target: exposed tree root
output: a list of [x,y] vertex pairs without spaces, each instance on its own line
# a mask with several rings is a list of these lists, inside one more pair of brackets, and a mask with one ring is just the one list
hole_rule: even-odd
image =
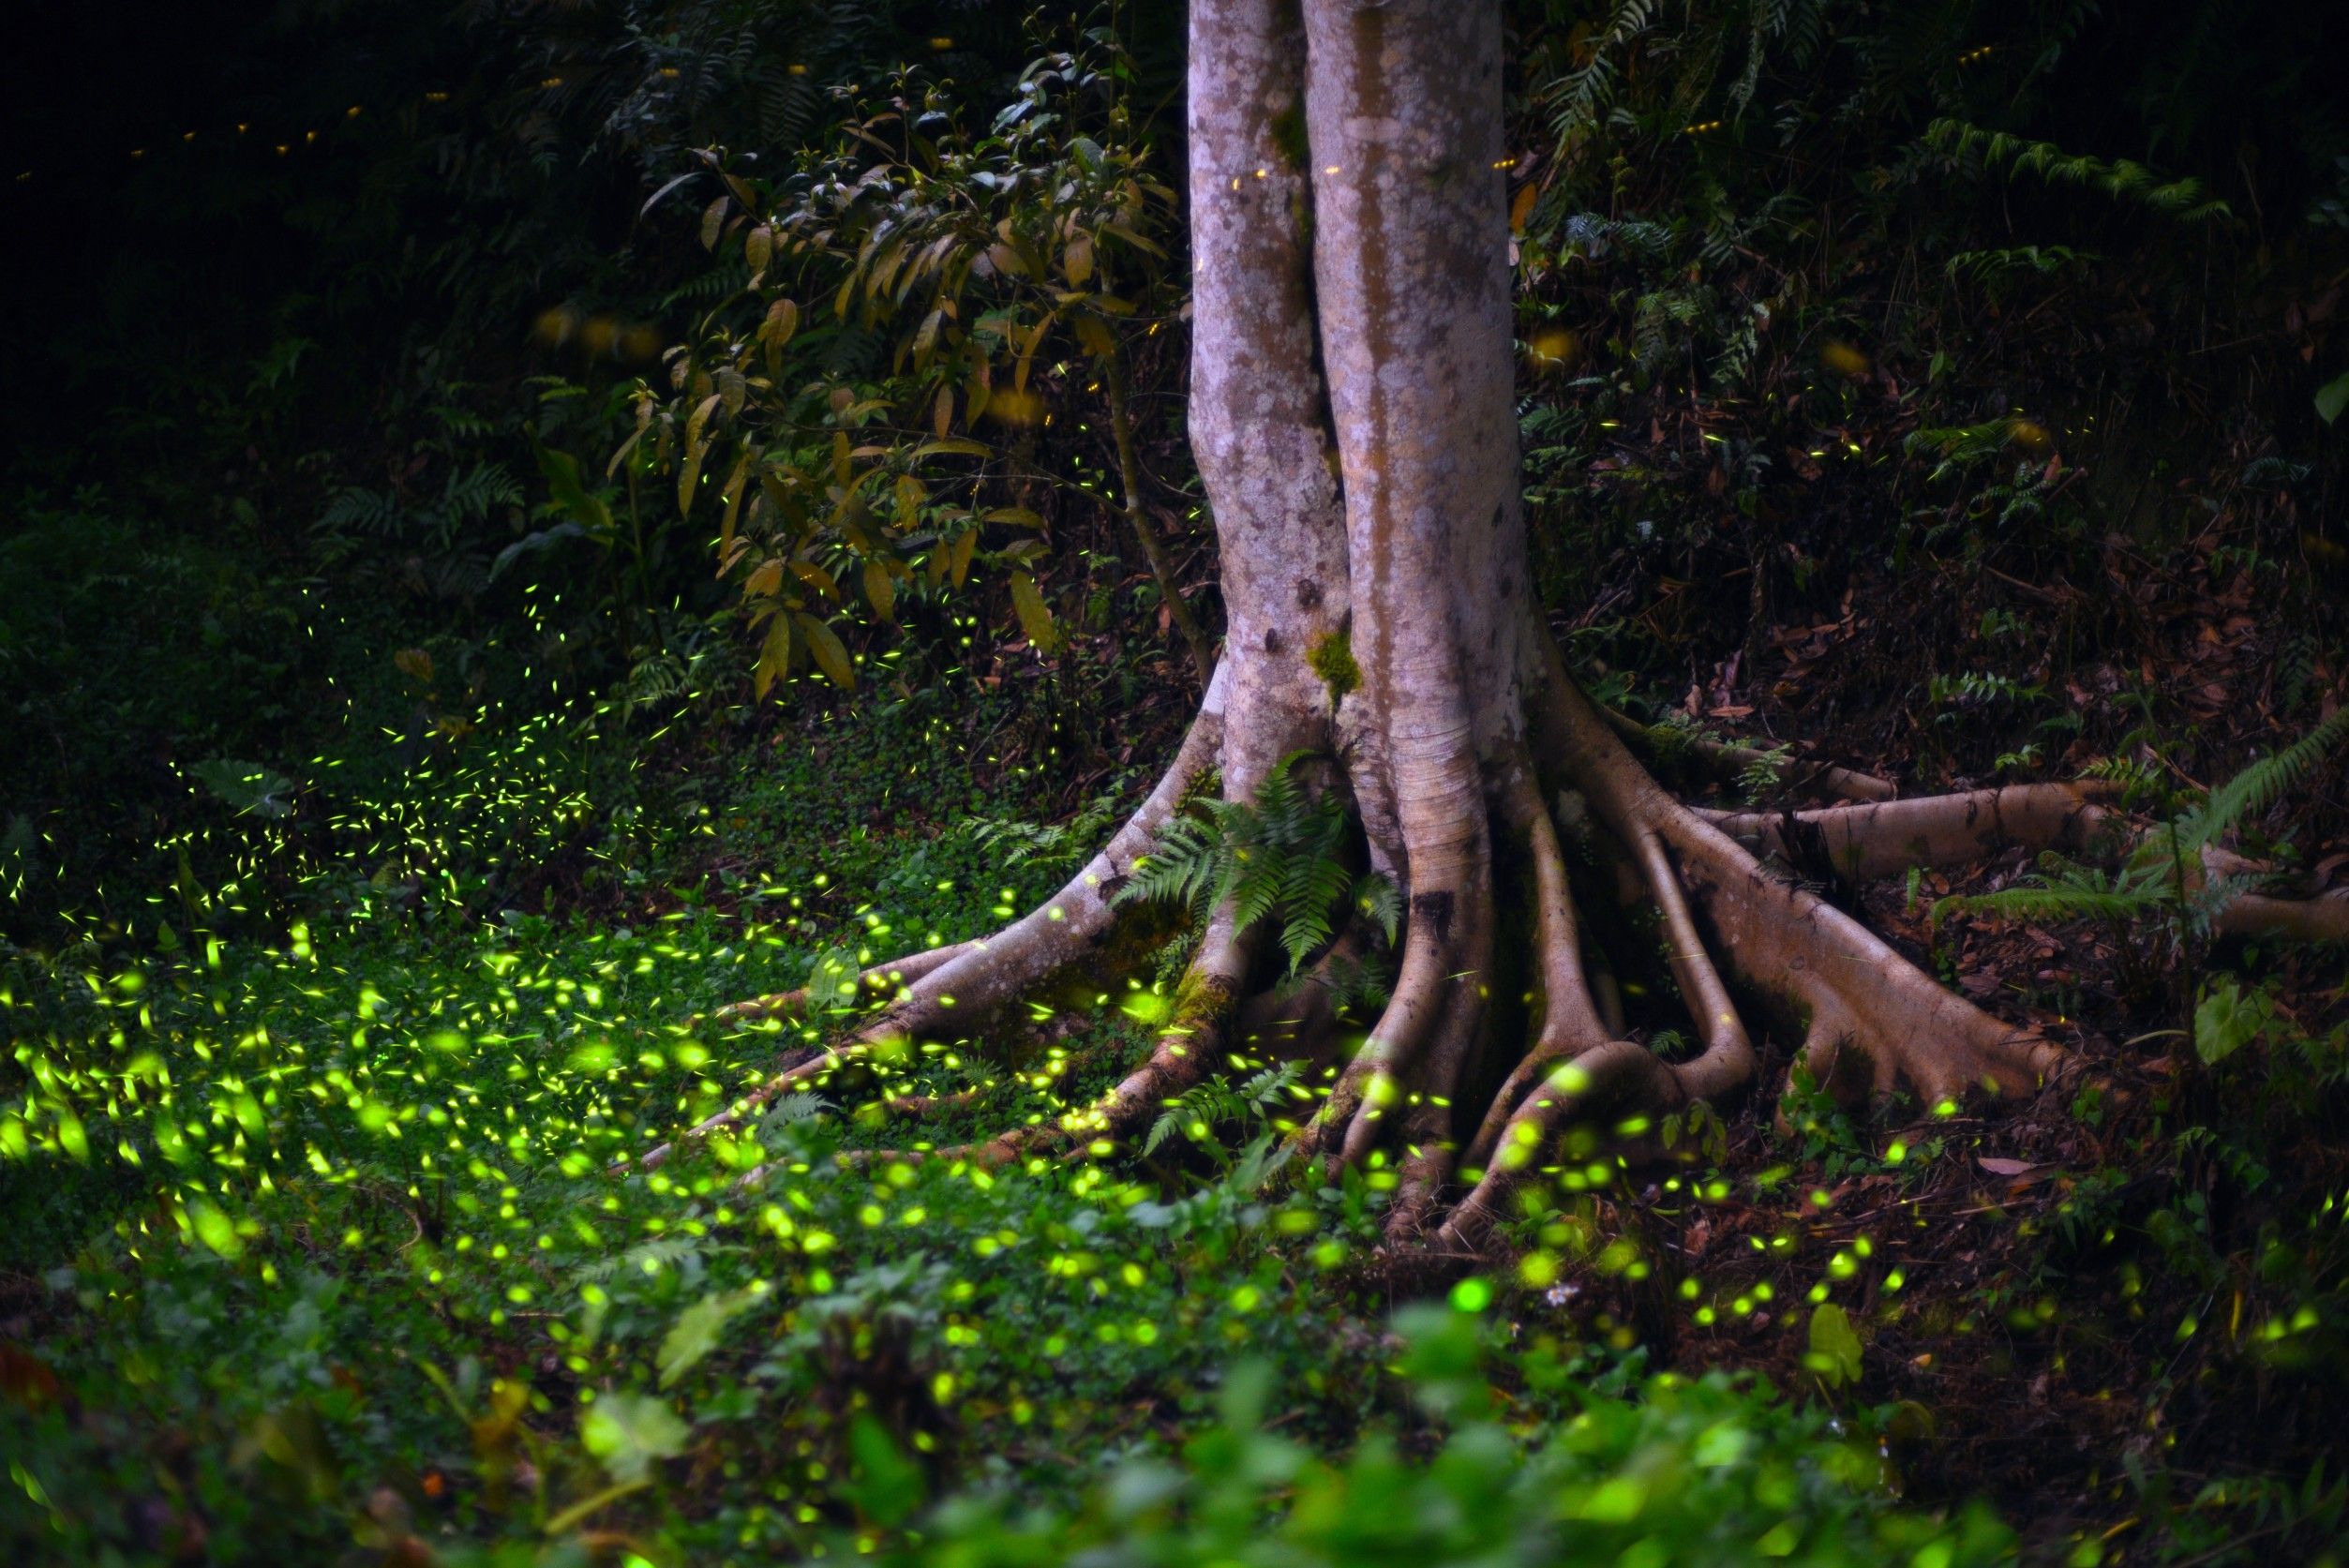
[[[1803,812],[1702,814],[1721,831],[1810,875],[1857,882],[1901,874],[1912,867],[1938,868],[1970,863],[2012,846],[2111,860],[2160,840],[2163,828],[2133,821],[2112,806],[2118,791],[2092,781],[2073,784],[2040,784]],[[2223,934],[2274,934],[2312,941],[2349,942],[2349,897],[2288,898],[2250,889],[2268,879],[2267,867],[2216,846],[2203,849],[2199,866],[2184,867],[2190,891],[2212,883],[2241,888],[2225,895],[2212,913],[2212,930]]]
[[[1930,1103],[2027,1093],[2075,1064],[2036,1030],[1997,1021],[1917,970],[1857,920],[1765,863],[1855,881],[1968,861],[2013,845],[2087,855],[2122,853],[2153,831],[2115,810],[2112,791],[2094,784],[2036,785],[1783,813],[1722,813],[1686,807],[1657,785],[1553,660],[1547,681],[1528,697],[1526,739],[1501,746],[1482,783],[1486,841],[1512,858],[1527,941],[1528,1010],[1522,1042],[1497,1038],[1490,993],[1503,922],[1489,861],[1470,858],[1452,903],[1413,898],[1391,999],[1294,1142],[1336,1167],[1391,1149],[1398,1162],[1388,1232],[1454,1251],[1477,1249],[1568,1127],[1598,1123],[1634,1137],[1693,1103],[1721,1104],[1749,1090],[1761,1065],[1737,995],[1800,1034],[1799,1058],[1817,1083],[1846,1102],[1905,1090]],[[1320,1064],[1338,1033],[1327,978],[1368,950],[1366,931],[1346,929],[1298,984],[1266,984],[1264,928],[1237,931],[1226,907],[1213,913],[1148,1056],[1091,1103],[980,1142],[844,1157],[957,1159],[986,1166],[1054,1152],[1089,1156],[1128,1144],[1179,1095],[1233,1062],[1233,1053]],[[737,1120],[788,1087],[820,1084],[950,1024],[962,1035],[983,1009],[1025,993],[1096,947],[1113,921],[1111,893],[1219,754],[1220,709],[1208,709],[1151,796],[1094,861],[1048,903],[994,938],[939,948],[866,971],[857,989],[896,994],[841,1042],[779,1073],[688,1136]],[[1612,978],[1587,940],[1572,873],[1578,838],[1593,864],[1612,857],[1675,984],[1695,1046],[1677,1060],[1626,1034]],[[2244,891],[2221,906],[2222,928],[2349,938],[2349,900],[2296,901]],[[884,1097],[892,1115],[922,1118],[981,1102],[984,1090]],[[785,1017],[819,1000],[795,992],[726,1009],[729,1020]],[[2242,879],[2258,868],[2213,849],[2198,874]],[[1488,1099],[1460,1104],[1463,1086],[1498,1080]],[[1563,833],[1551,799],[1571,809]]]
[[[864,972],[857,987],[896,985],[896,996],[844,1040],[777,1074],[681,1135],[693,1140],[727,1126],[800,1084],[831,1076],[876,1053],[901,1053],[909,1041],[965,1021],[973,1023],[1088,954],[1108,935],[1117,918],[1115,892],[1193,787],[1216,765],[1222,742],[1225,680],[1219,669],[1174,759],[1145,799],[1097,855],[1053,897],[992,937],[938,948]],[[772,1017],[806,1009],[812,1000],[799,991],[748,1004],[739,1017]],[[634,1162],[647,1171],[666,1162],[674,1145],[664,1143]]]
[[[1501,14],[1493,7],[1191,0],[1189,58],[1193,370],[1186,418],[1219,539],[1225,655],[1174,766],[1100,856],[1048,903],[994,937],[869,971],[854,989],[890,998],[836,1045],[773,1076],[691,1134],[735,1121],[784,1090],[903,1057],[921,1039],[975,1036],[986,1014],[1096,951],[1115,923],[1114,892],[1205,771],[1219,769],[1225,799],[1247,803],[1290,751],[1326,754],[1360,824],[1366,859],[1403,894],[1399,959],[1388,1001],[1294,1146],[1330,1164],[1392,1163],[1391,1237],[1478,1247],[1569,1125],[1614,1117],[1627,1136],[1691,1104],[1724,1102],[1751,1089],[1763,1067],[1748,1020],[1782,1030],[1818,1083],[1847,1100],[1907,1090],[1930,1102],[2027,1092],[2072,1064],[2057,1046],[1944,990],[1851,917],[1763,863],[1781,859],[1813,878],[1883,874],[2018,844],[2087,847],[2137,833],[2089,791],[2037,789],[1907,802],[1886,780],[1834,767],[1801,772],[1803,786],[1864,803],[1808,813],[1717,815],[1690,809],[1659,786],[1607,717],[1567,678],[1532,595],[1516,435]],[[1115,1149],[1189,1086],[1233,1064],[1229,1041],[1317,1064],[1338,1032],[1326,987],[1275,991],[1252,933],[1228,906],[1214,911],[1149,1055],[1095,1102],[992,1140],[928,1154],[979,1161]],[[1628,888],[1633,936],[1611,944],[1627,972],[1668,971],[1682,1010],[1633,1034],[1574,874],[1585,860]],[[2302,905],[2243,892],[2223,912],[2239,928],[2349,933],[2349,903]],[[1741,771],[1768,759],[1754,748],[1698,742],[1699,759]],[[1531,1030],[1495,989],[1530,974]],[[827,999],[785,995],[732,1013],[769,1018]],[[2214,855],[2193,875],[2233,878],[2246,868]]]

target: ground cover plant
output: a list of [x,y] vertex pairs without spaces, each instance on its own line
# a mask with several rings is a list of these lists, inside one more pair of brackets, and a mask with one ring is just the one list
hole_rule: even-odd
[[[337,73],[255,96],[248,126],[336,118],[331,133],[163,139],[125,96],[123,201],[202,214],[233,286],[209,305],[137,246],[98,248],[116,308],[33,338],[68,394],[12,426],[12,534],[0,544],[0,669],[27,743],[1,752],[0,1538],[26,1561],[2221,1561],[2338,1550],[2348,1247],[2337,584],[2343,122],[2308,76],[2324,26],[2214,50],[2212,13],[1989,17],[1966,7],[1294,7],[1240,0],[1012,19],[984,7],[664,2],[427,17],[328,6],[191,41],[242,81],[322,39]],[[125,376],[163,298],[208,375]],[[26,210],[84,214],[31,151]]]

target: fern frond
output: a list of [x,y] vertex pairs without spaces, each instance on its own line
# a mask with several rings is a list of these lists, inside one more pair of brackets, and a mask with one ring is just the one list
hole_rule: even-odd
[[1357,915],[1374,923],[1390,948],[1398,939],[1403,913],[1402,897],[1397,886],[1386,876],[1374,872],[1365,874],[1354,879],[1351,901]]
[[2125,924],[2162,902],[2161,889],[2150,886],[2036,886],[2016,887],[1979,895],[1953,895],[1938,901],[1931,915],[1935,922],[1951,913],[1979,914],[2003,919],[2045,921],[2094,918]]
[[1212,1078],[1164,1102],[1165,1107],[1145,1136],[1142,1151],[1146,1158],[1178,1133],[1204,1143],[1220,1128],[1261,1122],[1301,1078],[1301,1067],[1290,1061],[1260,1070],[1237,1087]]
[[2298,741],[2248,767],[2211,791],[2204,804],[2179,820],[2179,833],[2190,849],[2196,852],[2233,829],[2246,817],[2264,811],[2289,789],[2301,783],[2349,730],[2349,707],[2324,721]]
[[1333,933],[1324,904],[1319,912],[1307,908],[1293,908],[1283,925],[1281,943],[1288,963],[1288,974],[1293,977],[1300,970],[1308,957],[1329,941]]
[[1280,858],[1268,851],[1250,852],[1244,849],[1234,854],[1235,873],[1228,891],[1235,928],[1245,931],[1280,907],[1282,882]]

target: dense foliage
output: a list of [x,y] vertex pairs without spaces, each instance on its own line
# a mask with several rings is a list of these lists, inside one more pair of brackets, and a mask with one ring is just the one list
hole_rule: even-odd
[[[13,395],[0,554],[0,1540],[11,1561],[750,1561],[866,1552],[903,1561],[1988,1561],[2012,1546],[2073,1562],[2315,1558],[2344,1530],[2349,1034],[2332,958],[2210,941],[2176,875],[2149,858],[2119,887],[2061,863],[1848,898],[1977,999],[2073,1030],[2112,1071],[2008,1119],[1909,1106],[1870,1122],[1811,1095],[1581,1142],[1485,1265],[1376,1253],[1387,1170],[1312,1181],[1277,1153],[1306,1086],[1245,1059],[1234,1089],[1171,1104],[1147,1148],[997,1170],[855,1154],[905,1142],[908,1098],[945,1103],[924,1142],[1055,1112],[1112,1078],[1170,1004],[1166,974],[1117,975],[1033,1022],[912,1057],[869,1099],[799,1098],[651,1178],[606,1168],[721,1102],[800,1037],[709,1018],[718,1005],[992,927],[1078,863],[1172,734],[1217,628],[1211,535],[1185,450],[1180,16],[1154,6],[1025,16],[974,0],[484,0],[428,8],[362,1],[160,21],[98,98],[71,72],[15,94],[14,229],[55,237],[6,335]],[[1585,672],[1675,759],[1697,733],[1773,736],[1932,784],[2102,775],[2161,819],[2333,877],[2348,829],[2329,753],[2244,765],[2340,726],[2349,116],[2326,87],[2342,24],[2322,13],[1782,0],[1513,7],[1521,432],[1543,592]],[[1144,894],[1245,885],[1302,948],[1341,899],[1392,899],[1324,853],[1341,826],[1286,795],[1251,813],[1201,807]],[[97,14],[57,21],[61,54],[98,59]],[[1741,781],[1773,801],[1792,749]]]

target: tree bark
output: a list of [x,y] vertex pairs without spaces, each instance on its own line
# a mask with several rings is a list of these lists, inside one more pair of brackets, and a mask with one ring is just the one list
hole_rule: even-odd
[[[1200,716],[1158,789],[1069,888],[995,937],[869,970],[861,984],[888,1001],[849,1039],[780,1074],[709,1127],[782,1090],[882,1058],[915,1037],[958,1029],[1099,949],[1120,918],[1114,891],[1199,782],[1214,774],[1226,799],[1249,801],[1290,754],[1324,753],[1359,817],[1368,859],[1407,895],[1393,994],[1296,1141],[1329,1161],[1398,1160],[1392,1228],[1476,1246],[1562,1128],[1577,1119],[1722,1100],[1746,1090],[1761,1065],[1740,999],[1786,1023],[1816,1081],[1846,1098],[1907,1090],[1927,1100],[2030,1091],[2071,1064],[2034,1029],[2003,1023],[1933,982],[1866,929],[1758,859],[1801,837],[1854,876],[2025,842],[2081,843],[2110,815],[2085,792],[2059,787],[1938,801],[1892,801],[1888,782],[1833,769],[1815,776],[1830,792],[1882,803],[1777,817],[1692,811],[1658,785],[1568,675],[1531,594],[1518,472],[1498,4],[1491,0],[1191,0],[1189,124],[1194,342],[1189,428],[1217,529],[1228,634]],[[1113,1146],[1202,1075],[1223,1070],[1227,1041],[1320,1061],[1334,1042],[1326,992],[1270,990],[1263,931],[1241,930],[1229,907],[1213,912],[1153,1052],[1093,1105],[952,1154],[992,1161],[1055,1142]],[[1695,1045],[1675,1059],[1626,1036],[1613,993],[1587,968],[1569,840],[1586,859],[1612,864],[1638,918],[1650,923]],[[2244,896],[2242,918],[2266,928],[2332,932],[2349,903],[2291,924],[2282,901]],[[1529,982],[1527,1027],[1492,1003],[1504,973]],[[1316,970],[1326,976],[1371,942],[1361,928],[1341,933]],[[796,993],[746,1006],[774,1015],[803,1004]]]

